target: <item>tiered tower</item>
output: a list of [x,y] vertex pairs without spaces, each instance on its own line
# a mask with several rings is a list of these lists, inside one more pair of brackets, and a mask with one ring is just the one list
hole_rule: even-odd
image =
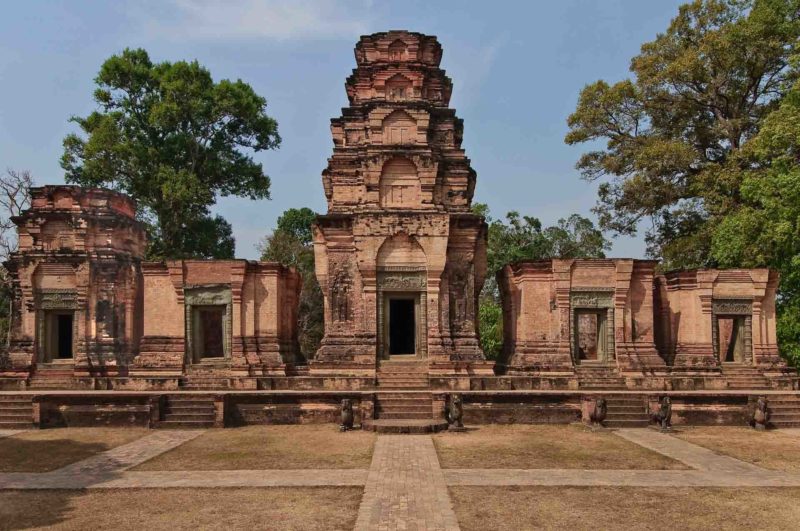
[[477,303],[486,272],[486,223],[469,210],[477,176],[462,148],[463,122],[448,105],[453,84],[439,66],[443,50],[435,37],[404,31],[391,31],[362,37],[355,49],[357,67],[345,84],[350,105],[331,124],[335,151],[322,175],[329,213],[318,218],[315,234],[316,273],[325,297],[325,336],[311,368],[316,373],[370,374],[381,359],[407,359],[426,363],[430,371],[446,373],[457,368],[489,372],[477,335]]

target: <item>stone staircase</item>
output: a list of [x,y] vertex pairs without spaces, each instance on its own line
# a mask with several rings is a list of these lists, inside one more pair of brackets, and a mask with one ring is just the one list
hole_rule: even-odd
[[777,395],[768,397],[768,407],[770,414],[770,425],[776,428],[796,428],[800,427],[800,396],[796,395]]
[[188,375],[179,379],[179,385],[181,389],[192,391],[209,391],[227,389],[231,389],[231,383],[229,378],[209,376],[199,375]]
[[616,367],[606,366],[593,366],[579,365],[575,367],[580,389],[594,390],[619,389],[626,389],[625,379],[619,375]]
[[0,395],[0,430],[7,429],[31,429],[33,426],[33,405],[30,397],[18,395]]
[[734,390],[757,389],[769,389],[771,386],[767,378],[752,366],[735,364],[737,365],[722,364],[722,377],[726,379],[728,388]]
[[649,415],[644,401],[641,396],[618,395],[606,396],[607,406],[607,414],[604,426],[611,428],[636,428],[647,427],[649,424]]
[[167,395],[166,400],[166,406],[164,412],[164,420],[158,423],[158,428],[199,429],[214,427],[215,411],[213,396],[189,394],[185,395]]
[[73,367],[52,367],[46,366],[37,368],[35,372],[28,381],[28,389],[33,390],[62,390],[75,389],[77,386],[77,382],[73,375]]
[[375,419],[368,419],[365,423],[365,428],[384,433],[426,433],[446,428],[446,421],[433,418],[433,405],[432,396],[429,391],[429,380],[427,370],[427,364],[414,361],[388,361],[381,364],[377,371],[376,388]]

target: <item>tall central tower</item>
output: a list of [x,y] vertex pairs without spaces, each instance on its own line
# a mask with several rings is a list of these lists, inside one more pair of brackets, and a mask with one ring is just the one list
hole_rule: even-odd
[[331,122],[334,150],[322,178],[329,212],[318,217],[314,238],[316,273],[325,298],[325,336],[310,369],[318,373],[370,374],[381,360],[397,359],[427,362],[430,371],[444,373],[461,369],[489,371],[477,336],[477,303],[486,273],[486,223],[470,211],[477,176],[462,148],[463,121],[448,107],[453,84],[439,66],[443,50],[435,37],[404,31],[391,31],[361,37],[355,49],[357,67],[345,83],[350,106]]

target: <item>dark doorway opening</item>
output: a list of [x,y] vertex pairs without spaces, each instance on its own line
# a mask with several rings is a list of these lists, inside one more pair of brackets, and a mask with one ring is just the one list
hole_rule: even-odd
[[73,359],[73,315],[71,314],[60,314],[56,315],[56,357],[59,359]]
[[717,321],[718,331],[718,349],[722,362],[740,362],[744,360],[744,318],[740,316],[720,316]]
[[398,298],[389,300],[389,355],[416,354],[416,348],[415,327],[416,323],[415,314],[415,303],[414,299],[406,298],[402,299]]
[[226,309],[225,305],[205,306],[195,307],[195,344],[196,356],[199,359],[224,357],[224,326],[223,326]]
[[68,311],[56,310],[54,311],[46,311],[43,316],[44,321],[43,336],[41,337],[42,345],[41,361],[47,363],[57,360],[73,360],[74,352],[74,311]]

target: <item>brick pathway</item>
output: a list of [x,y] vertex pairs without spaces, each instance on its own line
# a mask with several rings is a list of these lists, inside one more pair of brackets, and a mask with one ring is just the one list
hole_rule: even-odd
[[112,472],[119,472],[135,466],[149,460],[201,435],[204,430],[165,430],[158,431],[129,443],[114,448],[57,470],[53,474],[67,475],[100,474]]
[[378,437],[355,528],[357,531],[366,530],[458,530],[459,526],[450,500],[445,481],[431,437],[427,435],[387,435]]
[[364,486],[369,471],[362,469],[326,470],[308,469],[300,470],[240,470],[218,471],[163,471],[121,472],[107,471],[100,473],[78,475],[54,472],[48,473],[10,473],[0,474],[0,489],[116,489],[139,488],[219,488],[246,487],[250,488],[273,487]]

